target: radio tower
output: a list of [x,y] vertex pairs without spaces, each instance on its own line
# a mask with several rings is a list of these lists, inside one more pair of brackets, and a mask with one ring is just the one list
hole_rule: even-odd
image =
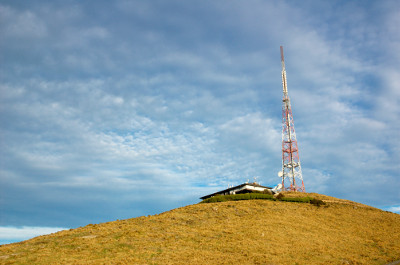
[[294,191],[305,192],[305,189],[303,180],[299,154],[294,125],[293,118],[289,96],[288,95],[287,84],[285,67],[283,51],[283,47],[280,46],[282,69],[283,98],[282,111],[282,170],[279,174],[280,177],[282,177],[282,191]]

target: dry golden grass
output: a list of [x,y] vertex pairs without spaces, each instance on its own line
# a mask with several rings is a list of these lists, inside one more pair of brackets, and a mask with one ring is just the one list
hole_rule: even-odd
[[173,210],[157,215],[99,224],[39,237],[24,242],[0,246],[0,264],[7,264],[385,264],[391,261],[400,259],[400,215],[383,211],[363,205],[318,194],[298,194],[286,193],[286,196],[311,196],[328,201],[327,205],[319,207],[306,203],[295,203],[263,200],[237,201],[191,205]]

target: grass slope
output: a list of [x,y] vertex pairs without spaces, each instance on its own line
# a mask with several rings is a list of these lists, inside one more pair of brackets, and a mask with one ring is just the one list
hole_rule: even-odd
[[0,246],[0,264],[7,264],[385,264],[391,261],[400,259],[400,215],[384,211],[364,205],[317,194],[286,193],[286,197],[310,196],[327,201],[327,206],[317,207],[308,203],[299,203],[263,200],[232,201],[217,203],[206,203],[186,206],[157,215],[86,226],[80,228],[39,237],[19,243]]

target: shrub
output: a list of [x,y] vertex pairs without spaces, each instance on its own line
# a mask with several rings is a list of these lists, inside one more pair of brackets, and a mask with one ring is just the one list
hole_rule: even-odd
[[230,195],[216,195],[218,196],[214,196],[210,198],[203,200],[202,202],[208,203],[219,202],[227,201],[229,199],[226,197]]
[[272,191],[268,189],[266,189],[261,193],[266,194],[273,195]]
[[290,202],[309,203],[319,206],[321,205],[325,205],[325,202],[309,197],[286,197],[281,193],[277,195],[279,196],[274,197],[273,195],[260,193],[246,193],[242,194],[222,195],[218,195],[201,201],[201,203],[209,203],[229,201],[250,200],[256,199],[271,200],[277,200],[286,202]]
[[259,193],[245,193],[243,194],[223,195],[218,195],[204,200],[200,203],[211,203],[215,202],[232,201],[244,200],[257,199],[263,199],[272,200],[274,199],[272,195]]
[[327,204],[323,201],[318,199],[313,198],[310,200],[310,204],[314,205],[318,207],[322,206],[320,205],[325,205]]

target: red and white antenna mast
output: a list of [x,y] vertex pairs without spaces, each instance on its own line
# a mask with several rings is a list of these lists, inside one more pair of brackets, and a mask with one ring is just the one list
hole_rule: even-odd
[[303,180],[298,147],[295,131],[290,101],[288,94],[287,85],[286,75],[283,51],[283,47],[280,46],[282,69],[283,98],[282,111],[282,170],[279,175],[282,179],[282,191],[296,191],[305,192],[305,189]]

